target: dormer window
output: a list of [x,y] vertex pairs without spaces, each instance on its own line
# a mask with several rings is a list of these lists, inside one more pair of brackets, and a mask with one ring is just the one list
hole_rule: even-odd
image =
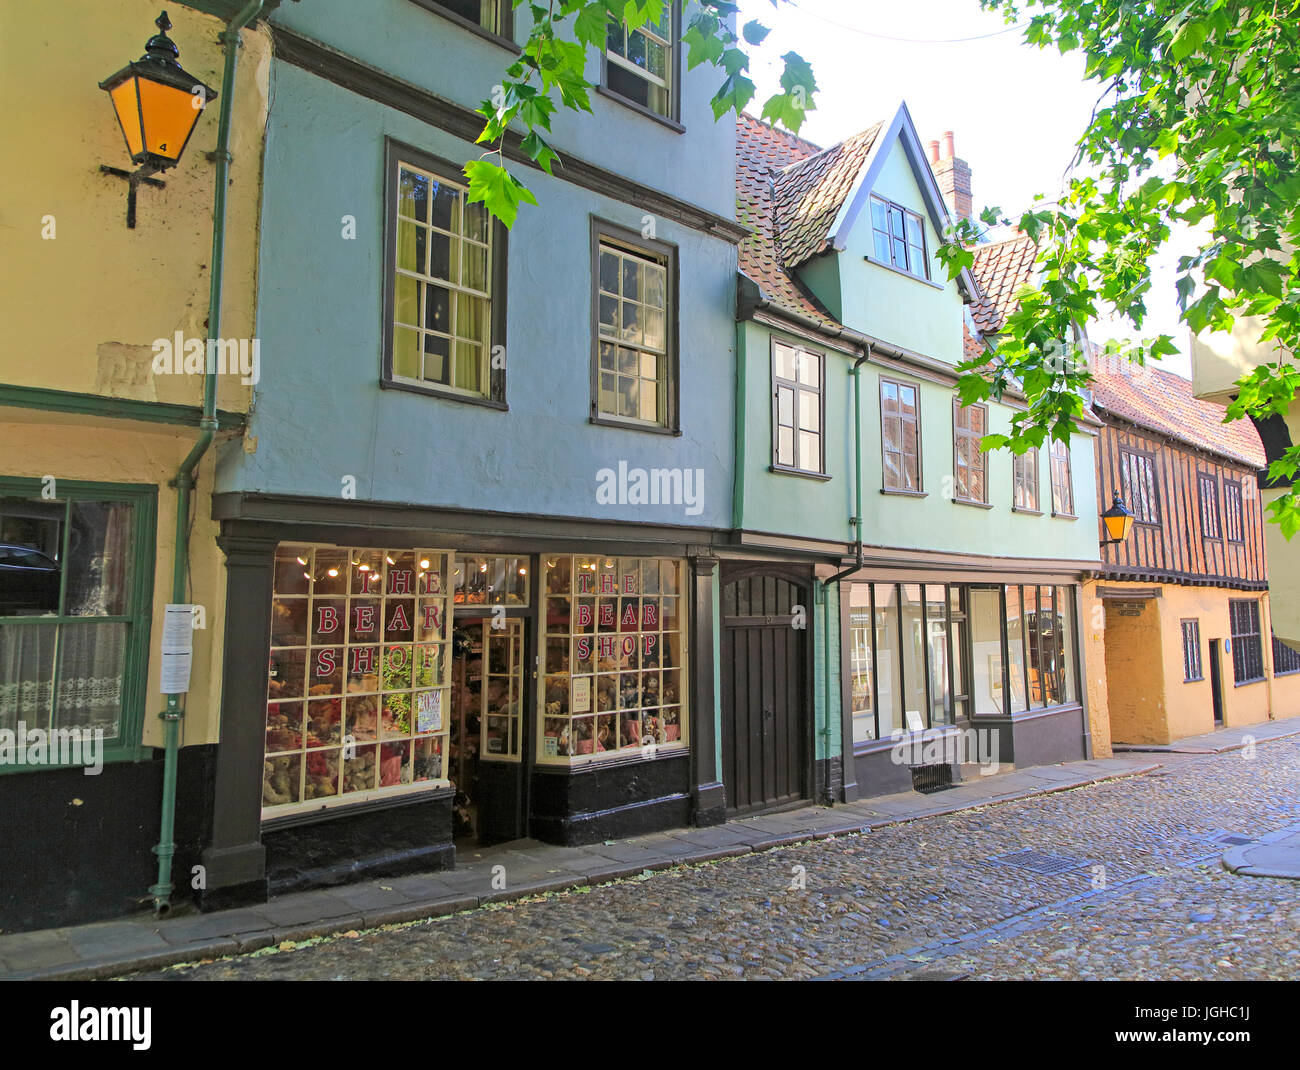
[[873,195],[871,199],[872,222],[874,243],[874,260],[928,281],[930,275],[925,240],[925,228],[921,216],[897,204]]

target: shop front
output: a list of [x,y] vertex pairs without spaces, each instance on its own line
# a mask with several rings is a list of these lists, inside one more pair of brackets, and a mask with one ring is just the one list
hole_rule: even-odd
[[1082,759],[1090,756],[1088,723],[1082,699],[1079,648],[1078,588],[1075,584],[1024,577],[1024,583],[953,582],[946,576],[939,582],[846,582],[842,593],[843,709],[845,740],[851,740],[859,796],[942,787],[968,773],[1010,763],[1020,767]]
[[[335,539],[284,538],[268,529],[265,537],[233,536],[225,540],[231,573],[227,631],[248,657],[228,664],[210,858],[220,872],[204,907],[350,879],[452,867],[457,849],[527,838],[562,844],[580,844],[716,819],[711,702],[705,703],[704,750],[693,754],[692,683],[701,657],[706,686],[712,687],[712,651],[692,648],[698,606],[712,606],[713,562],[678,545],[531,542],[510,538],[467,539],[462,535]],[[256,693],[256,735],[246,706],[255,693],[245,677],[254,657],[268,669]],[[258,784],[255,831],[246,790],[255,756]],[[266,635],[262,654],[252,654],[259,633]]]

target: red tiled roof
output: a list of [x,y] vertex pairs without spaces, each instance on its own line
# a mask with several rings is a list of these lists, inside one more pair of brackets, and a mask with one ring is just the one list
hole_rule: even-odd
[[753,231],[739,246],[739,265],[741,272],[758,285],[765,298],[787,310],[810,316],[824,323],[837,325],[831,315],[809,294],[788,269],[779,252],[774,209],[774,179],[783,169],[813,157],[821,151],[818,146],[742,113],[737,125],[737,221]]
[[774,177],[773,203],[782,262],[788,267],[796,267],[811,257],[826,251],[831,229],[879,134],[882,124],[878,123],[838,144],[790,165]]
[[1249,419],[1223,423],[1225,408],[1212,402],[1195,399],[1190,381],[1160,368],[1132,364],[1119,373],[1093,367],[1093,407],[1184,443],[1230,458],[1256,470],[1265,467],[1266,457],[1257,432]]
[[1010,313],[1015,309],[1017,292],[1033,277],[1037,246],[1026,234],[1018,234],[1010,238],[973,247],[974,261],[972,272],[983,295],[983,300],[971,306],[972,317],[982,333],[995,333],[1001,329]]

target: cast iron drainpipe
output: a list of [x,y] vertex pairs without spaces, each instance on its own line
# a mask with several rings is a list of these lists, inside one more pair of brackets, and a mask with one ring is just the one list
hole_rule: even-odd
[[[854,425],[855,515],[850,521],[855,533],[855,551],[856,563],[828,578],[822,585],[822,617],[824,642],[826,646],[823,674],[827,711],[829,707],[833,679],[829,654],[830,619],[829,600],[829,588],[846,576],[861,570],[864,566],[863,538],[862,534],[863,518],[861,440],[860,368],[872,356],[872,346],[869,342],[850,370],[854,388]],[[828,715],[823,730],[824,752],[829,758],[831,743],[831,723]],[[834,804],[829,780],[826,786],[826,801],[828,805]]]
[[[232,157],[229,148],[237,57],[241,42],[240,31],[260,14],[265,0],[252,0],[229,22],[222,38],[225,48],[217,147],[212,157],[216,165],[208,327],[208,352],[212,350],[211,342],[220,338],[227,188]],[[189,512],[191,493],[195,486],[195,470],[212,443],[219,425],[216,416],[216,368],[205,367],[202,417],[199,436],[169,485],[177,490],[176,538],[171,602],[183,604],[187,594]],[[159,843],[152,849],[158,859],[157,882],[149,890],[158,918],[170,912],[173,887],[171,870],[175,851],[174,826],[180,720],[184,717],[183,695],[167,694],[165,710],[159,714],[165,725],[164,781]]]

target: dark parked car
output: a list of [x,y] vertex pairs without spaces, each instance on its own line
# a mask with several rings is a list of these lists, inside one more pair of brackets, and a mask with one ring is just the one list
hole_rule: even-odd
[[60,565],[43,553],[30,547],[0,543],[0,616],[23,614],[56,613],[59,607],[60,583]]

